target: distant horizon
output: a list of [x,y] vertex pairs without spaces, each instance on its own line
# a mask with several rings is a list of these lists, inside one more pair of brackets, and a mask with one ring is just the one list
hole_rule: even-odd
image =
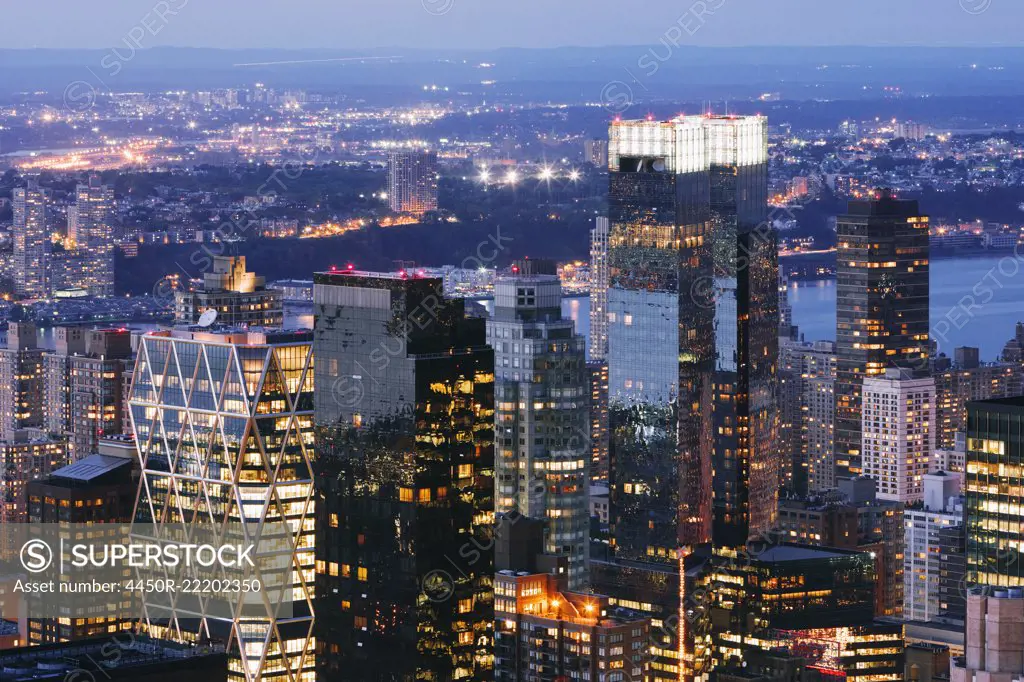
[[219,0],[215,4],[198,0],[105,0],[101,3],[68,3],[64,0],[36,0],[32,3],[8,3],[4,8],[5,44],[17,49],[106,49],[130,40],[139,48],[154,46],[225,49],[305,49],[297,46],[316,44],[325,49],[365,50],[405,44],[406,49],[484,50],[509,48],[556,49],[564,47],[646,46],[666,40],[674,47],[770,47],[896,46],[945,47],[1022,46],[1019,28],[1024,22],[1024,3],[1005,0],[861,0],[855,3],[823,3],[818,0],[637,0],[519,0],[515,3],[482,3],[477,0],[376,0],[372,3],[339,3],[335,0],[304,0],[300,3],[280,3],[267,0]]
[[[159,44],[138,48],[142,53],[165,49],[224,51],[229,52],[252,51],[329,52],[357,52],[395,50],[407,50],[417,52],[489,52],[507,50],[540,51],[620,49],[648,49],[655,43],[611,43],[599,45],[569,44],[546,46],[501,45],[489,47],[434,47],[391,45],[352,47],[328,46],[311,47],[265,46],[254,45],[229,47],[205,45]],[[940,45],[884,43],[874,44],[858,43],[826,45],[822,44],[797,44],[681,45],[674,49],[680,50],[695,49],[717,51],[756,49],[778,50],[795,49],[820,49],[825,50],[868,49],[951,50],[975,49],[992,50],[1024,50],[1024,44],[1001,44],[988,42],[984,44],[948,44]],[[0,46],[0,52],[21,52],[104,51],[125,46],[116,44],[103,46],[78,46],[16,47]]]

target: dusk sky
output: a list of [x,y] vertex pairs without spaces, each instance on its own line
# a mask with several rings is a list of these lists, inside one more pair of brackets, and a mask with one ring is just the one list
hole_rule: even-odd
[[[589,46],[657,43],[676,21],[690,27],[683,43],[708,46],[773,45],[1019,45],[1024,5],[1020,0],[702,0],[470,0],[163,0],[99,0],[93,3],[62,0],[0,3],[0,46],[16,48],[104,48],[120,45],[133,28],[146,23],[153,32],[141,40],[143,48],[164,45],[231,48],[266,47],[300,48],[445,47],[459,48]],[[702,10],[708,8],[702,21],[688,15]]]

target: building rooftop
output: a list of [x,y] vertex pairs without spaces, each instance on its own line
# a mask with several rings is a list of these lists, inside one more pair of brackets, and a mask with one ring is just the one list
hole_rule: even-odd
[[971,401],[968,405],[973,405],[987,409],[1000,408],[1007,410],[1014,410],[1024,407],[1024,396],[1014,396],[1016,397],[999,398],[984,400]]
[[130,467],[134,463],[130,459],[97,454],[93,454],[77,462],[53,472],[51,476],[55,478],[72,480],[82,482],[89,482],[124,467]]
[[[203,668],[223,666],[226,674],[227,657],[218,647],[195,647],[123,632],[116,635],[91,638],[75,642],[24,647],[0,651],[0,682],[15,682],[58,681],[73,679],[104,679],[131,680],[146,679],[147,675],[156,673],[160,679],[165,679],[168,663],[182,663],[180,674],[185,678],[190,659]],[[112,646],[116,648],[118,657],[114,666],[110,652]]]
[[196,325],[189,325],[147,332],[144,337],[168,338],[206,343],[257,346],[308,342],[312,341],[312,330],[304,328],[291,329],[267,327],[251,327],[247,328],[223,325],[214,325],[207,327]]
[[839,558],[845,558],[862,553],[857,551],[832,548],[823,548],[805,545],[790,544],[786,543],[772,546],[754,557],[756,561],[773,563],[793,561],[820,560]]

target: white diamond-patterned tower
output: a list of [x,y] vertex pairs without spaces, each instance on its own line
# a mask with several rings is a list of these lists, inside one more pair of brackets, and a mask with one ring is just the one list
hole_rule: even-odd
[[313,366],[311,332],[189,330],[158,331],[141,336],[129,404],[142,470],[135,524],[215,528],[241,523],[248,540],[258,543],[265,527],[288,528],[285,557],[291,563],[278,599],[264,599],[265,613],[247,609],[240,618],[243,599],[252,595],[240,595],[235,618],[208,611],[202,598],[179,608],[173,596],[168,607],[157,608],[152,597],[143,598],[143,624],[152,635],[183,641],[222,640],[229,646],[229,680],[308,682],[315,680],[315,642],[313,632],[313,596],[315,565],[314,508],[311,462],[313,450]]

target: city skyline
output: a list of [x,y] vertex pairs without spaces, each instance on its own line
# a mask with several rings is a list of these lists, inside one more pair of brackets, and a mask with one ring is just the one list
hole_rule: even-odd
[[[384,0],[371,4],[109,0],[99,8],[39,3],[5,11],[13,48],[0,51],[0,217],[0,553],[0,678],[28,682],[42,674],[136,678],[227,682],[1022,682],[1024,661],[1024,99],[1024,48],[996,48],[1024,18],[1007,0],[915,0],[824,3],[807,0],[574,0],[493,4],[459,0]],[[95,645],[122,636],[159,638],[94,661]]]

